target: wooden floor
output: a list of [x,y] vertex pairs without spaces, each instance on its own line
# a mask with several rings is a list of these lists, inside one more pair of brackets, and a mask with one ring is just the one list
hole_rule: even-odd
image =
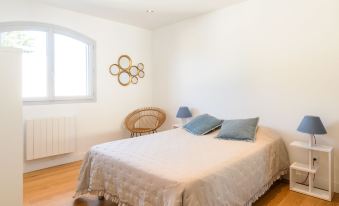
[[[108,201],[98,201],[96,197],[90,198],[81,198],[74,200],[73,197],[76,186],[77,178],[81,162],[77,162],[69,164],[30,173],[24,175],[24,206],[113,206],[115,205]],[[254,204],[256,206],[268,205],[273,206],[333,206],[339,206],[339,195],[336,194],[333,201],[329,202],[290,191],[287,183],[277,182],[267,193]]]

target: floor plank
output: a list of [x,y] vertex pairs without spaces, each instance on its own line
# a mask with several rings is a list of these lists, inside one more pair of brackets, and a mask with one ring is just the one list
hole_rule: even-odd
[[[95,197],[85,197],[74,200],[73,197],[77,182],[81,161],[72,163],[29,173],[24,175],[24,206],[100,206],[116,206],[109,201],[100,201]],[[288,184],[279,180],[278,182],[273,185],[268,192],[255,203],[254,206],[339,206],[339,195],[336,194],[332,202],[322,200],[294,192],[289,190]]]

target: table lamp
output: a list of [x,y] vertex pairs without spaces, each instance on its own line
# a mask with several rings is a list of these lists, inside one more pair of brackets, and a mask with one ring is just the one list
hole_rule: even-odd
[[310,134],[309,145],[310,146],[314,145],[313,144],[313,140],[312,140],[314,137],[314,142],[316,145],[316,141],[315,136],[316,134],[320,135],[327,134],[327,132],[320,118],[320,117],[315,116],[311,116],[307,115],[306,117],[305,115],[297,129],[297,130],[304,133]]
[[193,117],[192,116],[192,114],[187,106],[181,106],[177,112],[176,116],[177,118],[181,118],[182,122],[182,126],[183,125],[187,122],[187,118]]

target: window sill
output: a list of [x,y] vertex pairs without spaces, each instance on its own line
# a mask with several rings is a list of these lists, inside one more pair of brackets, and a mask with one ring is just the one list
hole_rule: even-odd
[[77,98],[62,98],[50,100],[23,100],[23,104],[24,106],[35,105],[44,105],[61,104],[68,104],[85,103],[95,103],[96,101],[96,97],[81,97]]

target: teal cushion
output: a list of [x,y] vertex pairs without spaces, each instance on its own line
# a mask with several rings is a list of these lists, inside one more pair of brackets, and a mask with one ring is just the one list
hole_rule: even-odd
[[215,129],[220,127],[223,121],[212,116],[207,114],[203,114],[198,116],[193,119],[182,128],[186,129],[189,132],[195,135],[203,135],[208,133]]
[[251,141],[255,141],[256,132],[259,119],[260,118],[249,118],[251,119],[246,119],[228,120],[224,120],[219,133],[217,137],[218,138],[230,140]]

